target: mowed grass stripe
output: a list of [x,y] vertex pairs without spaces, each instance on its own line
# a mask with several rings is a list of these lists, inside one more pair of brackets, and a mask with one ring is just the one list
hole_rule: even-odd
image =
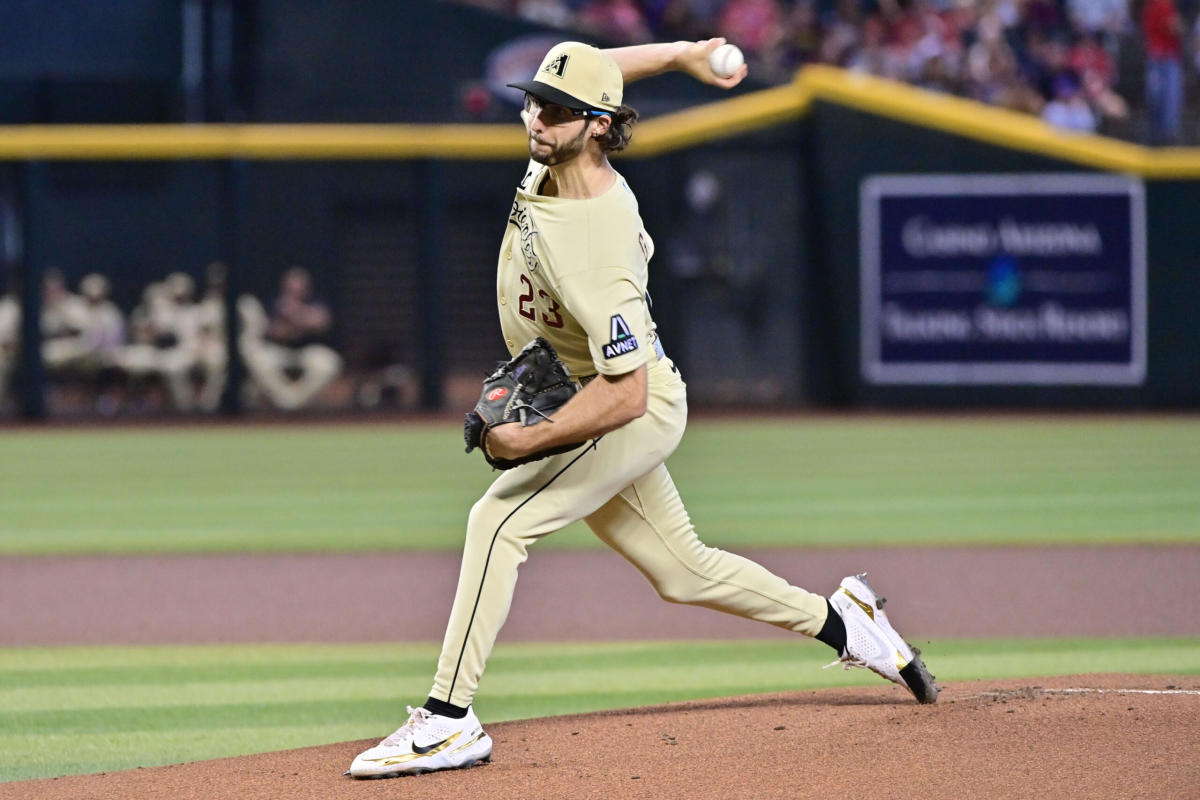
[[[332,645],[327,653],[314,650],[310,661],[246,667],[215,665],[201,670],[195,666],[106,668],[103,672],[87,668],[58,670],[55,684],[15,686],[6,678],[0,693],[0,720],[10,714],[71,709],[168,708],[181,705],[282,704],[340,698],[349,699],[390,696],[396,687],[427,682],[436,653],[422,646],[419,658],[405,652],[392,659],[379,652],[360,660]],[[748,652],[753,653],[755,681],[793,683],[799,670],[825,661],[825,648],[801,638],[794,642],[669,643],[626,648],[616,645],[573,645],[561,656],[545,645],[521,645],[500,649],[490,663],[489,690],[500,695],[538,691],[527,684],[526,670],[548,678],[542,683],[555,693],[572,693],[599,688],[616,691],[625,679],[645,689],[687,688],[742,684],[742,680],[729,667],[746,665]],[[1200,642],[1171,639],[1093,640],[953,641],[937,654],[939,662],[953,670],[955,658],[965,655],[999,665],[1003,675],[1018,665],[1004,666],[1013,650],[1057,669],[1084,666],[1075,662],[1080,652],[1094,658],[1136,662],[1139,669],[1155,669],[1144,654],[1169,658],[1168,668],[1187,668],[1189,659],[1200,665]],[[963,672],[986,674],[987,670],[976,664]]]
[[[165,710],[182,705],[285,704],[340,699],[366,699],[392,696],[397,686],[428,683],[436,653],[418,666],[406,662],[400,670],[389,664],[350,661],[314,662],[301,669],[241,671],[198,674],[192,669],[108,671],[107,675],[120,681],[98,683],[94,672],[61,671],[55,685],[0,689],[0,729],[8,726],[9,715],[13,715],[12,728],[29,728],[15,716],[28,713],[33,721],[42,712],[56,713],[62,709]],[[722,686],[741,687],[746,679],[733,670],[745,660],[744,648],[730,647],[702,650],[703,662],[690,661],[686,647],[673,648],[674,659],[663,661],[661,647],[642,653],[609,653],[607,661],[618,660],[625,677],[641,689],[691,689]],[[563,659],[547,658],[524,653],[517,657],[520,669],[529,668],[552,678],[549,682],[557,693],[578,693],[605,686],[605,691],[619,690],[611,664],[594,652]],[[755,667],[756,680],[790,680],[798,664],[813,660],[814,644],[801,640],[779,648],[761,648]],[[502,653],[493,662],[494,677],[489,673],[489,687],[499,694],[528,692],[525,678],[516,668],[508,670]],[[65,682],[75,675],[83,679],[77,683]]]
[[[0,782],[166,765],[274,750],[282,750],[362,738],[359,726],[330,723],[321,725],[250,726],[239,729],[232,736],[228,729],[158,731],[154,730],[107,734],[102,738],[80,736],[74,733],[32,736],[0,737]],[[253,742],[261,743],[261,749],[253,748]],[[236,740],[242,749],[234,749]]]
[[[383,736],[404,720],[404,705],[419,702],[427,692],[437,650],[429,646],[328,645],[281,646],[76,648],[0,651],[0,678],[4,701],[0,715],[0,780],[145,766]],[[484,722],[762,692],[880,684],[878,677],[864,671],[821,670],[831,654],[814,641],[763,641],[500,645],[492,659],[478,710]],[[1090,672],[1148,672],[1200,674],[1200,640],[1146,638],[1123,640],[972,640],[920,642],[933,669],[943,684],[961,680]],[[81,679],[80,685],[13,687],[6,678],[31,674],[37,667]],[[94,684],[99,669],[120,680],[110,686]],[[151,680],[145,687],[131,681],[140,676]]]
[[[726,547],[1151,541],[1198,542],[1200,534],[1200,420],[1187,417],[1062,417],[773,418],[751,422],[696,420],[669,465],[701,533],[709,544]],[[11,432],[0,439],[0,553],[181,552],[413,549],[459,549],[467,511],[495,474],[463,453],[453,424],[332,427],[144,429]],[[548,537],[539,547],[601,547],[578,526],[565,534]]]
[[[247,659],[238,659],[239,648],[197,646],[193,657],[191,647],[132,647],[121,650],[98,648],[95,657],[89,647],[11,651],[0,656],[0,697],[41,690],[53,693],[73,689],[94,693],[160,687],[215,684],[225,687],[236,684],[303,681],[335,676],[340,680],[427,678],[439,652],[434,645],[402,645],[250,646]],[[565,644],[549,645],[515,645],[495,652],[489,663],[503,675],[511,660],[520,668],[576,676],[597,668],[604,673],[613,659],[627,669],[644,671],[663,668],[661,644],[649,643]],[[674,642],[671,648],[677,659],[689,663],[698,662],[719,671],[746,661],[746,646],[738,642],[706,642]],[[805,639],[790,642],[754,644],[761,665],[769,662],[790,663],[800,655],[796,648],[814,646]]]

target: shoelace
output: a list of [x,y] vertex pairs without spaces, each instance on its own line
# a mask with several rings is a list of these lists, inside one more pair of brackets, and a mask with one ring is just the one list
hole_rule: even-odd
[[869,668],[865,659],[854,657],[847,653],[847,654],[832,662],[823,666],[822,669],[826,669],[840,665],[847,671],[854,667]]
[[385,746],[396,746],[407,737],[411,737],[416,730],[424,726],[432,713],[423,707],[417,708],[406,706],[407,710],[410,716],[407,722],[380,743]]

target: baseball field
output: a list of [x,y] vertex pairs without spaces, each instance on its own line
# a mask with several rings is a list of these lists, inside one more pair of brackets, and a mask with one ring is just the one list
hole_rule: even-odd
[[821,669],[833,655],[816,642],[706,610],[663,604],[636,571],[576,525],[541,542],[533,550],[475,708],[498,745],[492,763],[469,771],[360,783],[340,775],[355,754],[396,727],[426,695],[453,591],[466,512],[493,476],[479,458],[463,455],[458,420],[332,424],[10,428],[0,439],[0,798],[257,797],[360,797],[453,794],[513,797],[862,797],[864,788],[881,797],[1187,797],[1200,785],[1200,622],[1190,603],[1200,576],[1200,419],[1193,416],[1063,415],[777,416],[754,421],[696,418],[669,466],[705,542],[752,556],[799,585],[828,594],[845,574],[867,570],[898,627],[919,647],[944,690],[937,706],[924,706],[869,673]]

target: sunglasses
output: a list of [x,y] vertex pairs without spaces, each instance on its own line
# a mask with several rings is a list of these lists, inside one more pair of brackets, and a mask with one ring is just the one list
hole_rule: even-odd
[[558,125],[581,118],[590,118],[607,115],[610,113],[589,109],[572,109],[556,103],[546,101],[526,92],[524,102],[524,110],[531,115],[537,115],[539,111],[544,122],[549,125]]

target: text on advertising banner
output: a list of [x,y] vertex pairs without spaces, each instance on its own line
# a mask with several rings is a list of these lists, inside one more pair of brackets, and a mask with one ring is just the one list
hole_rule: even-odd
[[861,366],[864,380],[878,384],[1080,384],[1135,385],[1144,382],[1146,366],[1146,286],[1144,197],[1141,182],[1124,176],[1073,174],[1023,174],[1015,175],[915,175],[870,177],[861,186]]

